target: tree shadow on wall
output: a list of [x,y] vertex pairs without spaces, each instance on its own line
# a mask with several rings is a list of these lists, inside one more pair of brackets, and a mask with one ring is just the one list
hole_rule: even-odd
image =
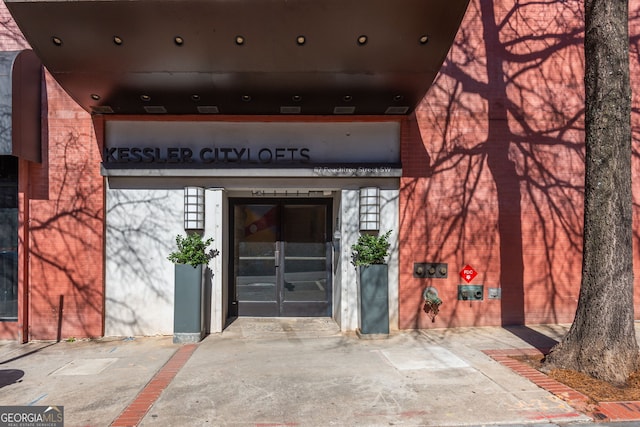
[[[37,166],[40,184],[42,178],[48,177],[48,191],[31,190],[29,238],[24,247],[29,247],[30,339],[62,339],[75,336],[98,337],[104,335],[104,324],[117,331],[142,334],[149,331],[149,315],[139,308],[144,306],[144,298],[172,304],[173,288],[167,289],[167,278],[165,273],[153,267],[158,264],[148,260],[165,260],[171,248],[166,237],[176,234],[162,218],[182,218],[182,203],[167,208],[168,192],[151,192],[145,195],[123,191],[117,192],[117,198],[106,204],[103,179],[99,174],[99,153],[92,154],[94,140],[93,129],[88,123],[85,128],[77,126],[65,135],[50,142],[43,164]],[[110,267],[117,269],[118,286],[107,291],[104,286],[105,278],[111,273]],[[104,223],[105,214],[113,218],[114,225]],[[112,312],[105,321],[106,304]]]
[[37,169],[49,176],[48,191],[31,194],[29,213],[30,226],[26,247],[30,256],[29,269],[29,283],[30,339],[52,339],[80,335],[93,337],[102,335],[101,321],[103,313],[102,259],[103,245],[102,235],[103,225],[103,195],[102,180],[96,173],[90,156],[79,156],[75,153],[87,151],[88,141],[92,141],[91,128],[87,127],[85,134],[80,130],[67,133],[65,138],[48,143],[49,152],[43,164]]
[[112,310],[109,316],[110,327],[119,330],[133,331],[139,334],[146,333],[155,326],[148,323],[149,316],[139,312],[140,304],[144,303],[138,299],[143,295],[151,305],[151,299],[170,305],[173,301],[173,287],[167,288],[166,283],[173,285],[173,278],[167,280],[166,274],[157,268],[157,260],[165,260],[173,248],[167,244],[167,236],[175,236],[175,230],[167,223],[166,218],[182,218],[182,204],[168,205],[167,201],[170,196],[169,191],[134,192],[122,191],[110,192],[110,198],[107,202],[107,239],[106,250],[107,268],[117,268],[114,272],[107,271],[107,275],[113,274],[110,280],[119,284],[115,288],[128,294],[133,298],[120,294],[107,295],[107,302]]
[[[0,30],[4,43],[1,50],[8,51],[25,49],[29,49],[29,46],[21,32],[10,14],[7,12],[2,14],[2,19],[0,19]],[[4,5],[1,6],[5,9]]]
[[[473,1],[470,5],[455,42],[440,72],[415,115],[423,138],[413,139],[410,152],[426,150],[429,165],[407,169],[402,180],[401,229],[413,231],[401,237],[405,251],[413,256],[403,258],[403,306],[414,307],[403,319],[401,327],[426,327],[432,323],[422,311],[422,301],[416,297],[426,285],[444,289],[444,302],[436,326],[455,326],[461,324],[483,324],[487,318],[500,316],[502,325],[515,325],[530,322],[553,322],[566,319],[568,306],[572,316],[580,282],[584,175],[583,11],[581,2],[554,1],[538,3]],[[457,301],[457,290],[433,279],[416,279],[411,276],[413,258],[421,255],[429,261],[448,260],[450,268],[448,283],[454,284],[459,268],[470,262],[480,274],[475,282],[486,287],[501,286],[502,296],[499,306],[481,302]],[[633,36],[633,60],[638,61],[638,38]],[[639,136],[637,125],[634,134],[635,158]],[[634,110],[634,123],[638,123],[638,106]],[[633,11],[632,21],[638,22],[638,11]]]

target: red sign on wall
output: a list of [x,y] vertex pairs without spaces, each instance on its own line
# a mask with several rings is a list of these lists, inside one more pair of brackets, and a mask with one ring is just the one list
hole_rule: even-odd
[[466,265],[459,273],[463,280],[464,280],[468,283],[470,283],[477,275],[478,274],[470,265]]

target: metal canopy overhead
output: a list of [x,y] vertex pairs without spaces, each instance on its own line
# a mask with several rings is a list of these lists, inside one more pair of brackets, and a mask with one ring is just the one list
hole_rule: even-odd
[[93,113],[138,114],[304,114],[323,115],[346,114],[370,115],[410,113],[426,93],[442,64],[465,12],[468,0],[194,0],[20,1],[4,0],[23,33],[46,67],[66,91],[86,110]]

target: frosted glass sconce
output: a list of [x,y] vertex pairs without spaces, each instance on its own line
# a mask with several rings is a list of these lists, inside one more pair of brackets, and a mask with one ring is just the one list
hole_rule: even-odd
[[378,231],[380,228],[380,189],[376,187],[368,187],[366,188],[361,188],[360,191],[359,222],[361,231]]
[[205,217],[204,208],[205,205],[204,200],[204,188],[198,187],[184,187],[184,230],[203,230],[204,228]]

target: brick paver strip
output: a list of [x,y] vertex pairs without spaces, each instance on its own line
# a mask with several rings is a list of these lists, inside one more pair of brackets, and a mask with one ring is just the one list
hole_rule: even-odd
[[597,405],[598,415],[609,421],[636,421],[640,420],[640,402],[636,401],[629,401],[627,402],[601,402]]
[[155,375],[139,393],[136,397],[112,423],[110,427],[130,427],[138,425],[163,391],[173,379],[177,373],[189,359],[197,347],[197,344],[187,344],[180,347],[161,369]]
[[562,399],[578,410],[587,414],[597,421],[640,421],[640,401],[618,402],[600,402],[594,406],[590,401],[589,397],[551,378],[513,357],[528,355],[543,355],[543,351],[529,348],[525,349],[483,350],[483,352],[501,364],[507,367],[542,388]]

